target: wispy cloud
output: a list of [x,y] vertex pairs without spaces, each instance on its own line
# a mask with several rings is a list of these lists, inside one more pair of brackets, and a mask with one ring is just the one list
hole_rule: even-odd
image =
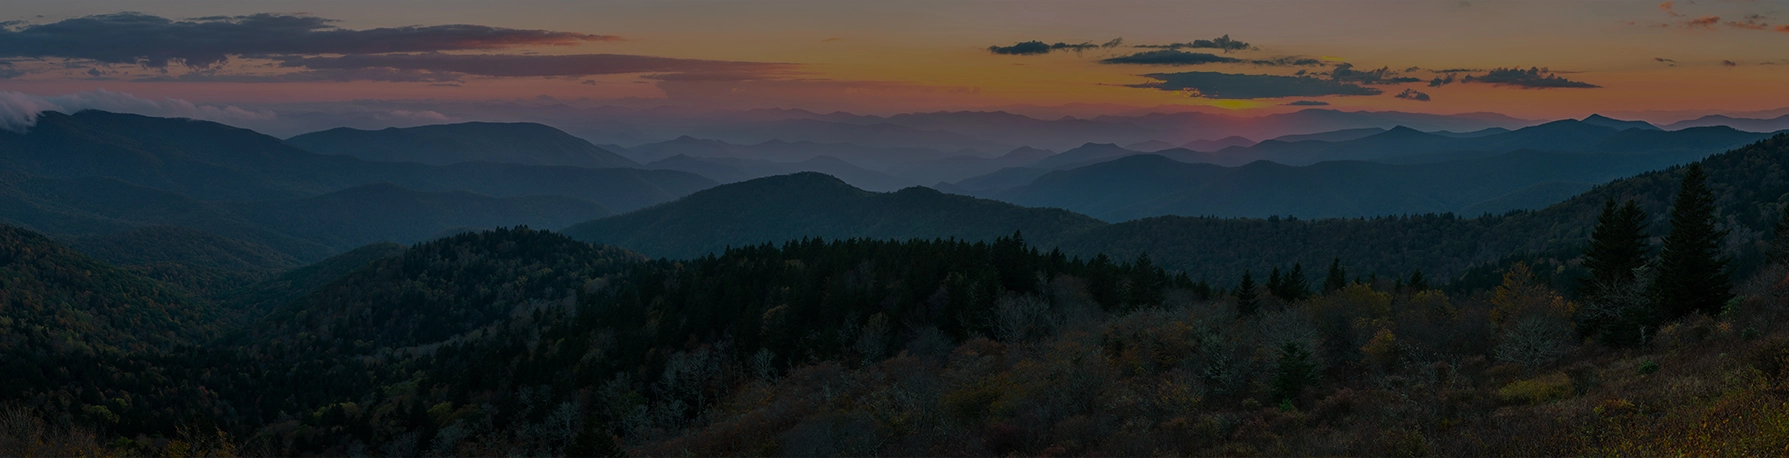
[[1150,48],[1174,50],[1183,48],[1204,49],[1219,49],[1226,53],[1231,51],[1252,49],[1252,45],[1248,43],[1231,39],[1227,34],[1218,38],[1208,40],[1202,39],[1189,42],[1172,43],[1159,45],[1151,44],[1134,45],[1138,48]]
[[1220,73],[1216,72],[1183,72],[1179,73],[1161,73],[1141,75],[1157,81],[1130,86],[1135,87],[1181,92],[1194,97],[1221,99],[1249,99],[1295,97],[1310,97],[1340,95],[1376,95],[1382,93],[1379,89],[1307,76],[1288,76]]
[[1576,88],[1600,88],[1596,85],[1568,79],[1560,76],[1545,68],[1532,67],[1526,70],[1518,68],[1495,68],[1482,75],[1468,75],[1461,80],[1467,83],[1481,83],[1502,86],[1533,89]]
[[264,13],[242,16],[220,16],[175,20],[147,14],[129,12],[80,17],[42,24],[15,25],[0,29],[0,57],[74,58],[163,69],[174,62],[192,68],[206,68],[224,63],[234,56],[348,54],[488,50],[524,47],[573,45],[586,42],[619,40],[617,36],[543,30],[515,29],[462,24],[353,30],[334,27],[334,20],[306,15]]
[[1431,101],[1431,97],[1429,94],[1413,90],[1414,89],[1406,89],[1398,94],[1394,95],[1395,98],[1426,102]]

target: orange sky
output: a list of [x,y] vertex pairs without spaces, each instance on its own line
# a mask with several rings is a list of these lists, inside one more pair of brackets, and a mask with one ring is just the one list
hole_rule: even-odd
[[[130,81],[158,70],[114,65],[104,80],[93,79],[78,67],[0,80],[0,89],[49,94],[104,88],[149,97],[173,97],[203,102],[238,103],[392,98],[503,99],[546,95],[563,98],[662,98],[672,104],[735,108],[785,107],[877,113],[918,110],[991,108],[1019,104],[1211,105],[1228,108],[1275,107],[1292,100],[1322,100],[1334,108],[1436,112],[1494,111],[1530,119],[1655,110],[1748,111],[1789,107],[1789,33],[1772,30],[1789,22],[1789,1],[1681,1],[1668,9],[1649,1],[1345,1],[1323,0],[1149,1],[704,1],[587,2],[526,0],[511,2],[392,0],[356,1],[268,1],[176,0],[162,1],[14,0],[0,18],[42,24],[82,16],[130,10],[170,18],[296,11],[339,21],[332,25],[353,30],[410,25],[467,24],[622,36],[624,41],[493,51],[442,51],[449,53],[623,54],[709,60],[800,64],[799,71],[762,80],[676,82],[641,79],[639,74],[543,77],[463,77],[452,86],[417,82],[347,82],[201,83]],[[1145,50],[1123,48],[1025,56],[995,55],[986,48],[1025,41],[1097,43],[1120,37],[1128,44],[1184,42],[1227,34],[1256,48],[1227,54],[1208,49],[1186,49],[1248,59],[1301,56],[1351,63],[1358,69],[1389,67],[1425,81],[1437,75],[1426,69],[1551,68],[1562,77],[1602,87],[1534,89],[1459,83],[1434,88],[1423,82],[1373,86],[1381,95],[1229,99],[1192,98],[1178,92],[1124,86],[1150,82],[1139,74],[1193,71],[1287,76],[1301,68],[1229,64],[1162,66],[1100,64],[1097,60]],[[235,57],[225,71],[281,72],[250,67],[264,61]],[[1432,98],[1425,103],[1392,97],[1407,88]],[[1722,17],[1709,28],[1689,25],[1692,18]],[[1302,68],[1321,73],[1330,66]]]

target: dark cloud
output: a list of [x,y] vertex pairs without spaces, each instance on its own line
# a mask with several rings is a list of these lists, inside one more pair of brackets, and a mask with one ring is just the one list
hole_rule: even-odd
[[1423,81],[1419,78],[1400,76],[1399,72],[1383,67],[1373,70],[1354,70],[1352,63],[1342,63],[1333,69],[1329,74],[1331,80],[1339,82],[1375,85],[1413,83]]
[[1679,22],[1683,27],[1690,28],[1712,28],[1721,21],[1719,16],[1706,15],[1699,18],[1686,20]]
[[1282,57],[1270,59],[1264,59],[1250,60],[1247,62],[1254,65],[1271,66],[1319,66],[1324,64],[1320,60],[1313,58],[1292,56],[1294,57]]
[[1428,94],[1410,89],[1406,89],[1398,94],[1394,95],[1395,98],[1419,101],[1426,102],[1431,100],[1431,98]]
[[1456,77],[1454,73],[1446,73],[1445,76],[1432,78],[1428,83],[1428,87],[1440,87],[1456,82]]
[[1739,65],[1740,64],[1736,62],[1731,60],[1723,60],[1721,65],[1728,67],[1734,67]]
[[1482,75],[1469,75],[1461,80],[1467,83],[1480,83],[1532,89],[1575,88],[1599,88],[1600,86],[1583,82],[1570,80],[1557,75],[1545,68],[1532,67],[1526,70],[1518,68],[1495,68]]
[[332,20],[313,16],[264,13],[244,16],[222,16],[175,20],[139,13],[120,13],[73,18],[45,24],[16,25],[0,30],[0,57],[53,57],[89,59],[107,63],[134,64],[163,69],[171,62],[194,68],[205,68],[222,64],[232,56],[344,54],[486,50],[549,45],[570,45],[584,42],[616,40],[614,36],[542,30],[512,29],[473,25],[417,26],[355,30],[334,27]]
[[1162,45],[1136,45],[1135,48],[1148,48],[1173,50],[1185,48],[1200,49],[1219,49],[1226,53],[1235,50],[1246,50],[1252,48],[1251,44],[1231,39],[1227,34],[1219,38],[1208,40],[1195,40],[1191,42],[1173,43]]
[[454,73],[413,69],[379,68],[329,68],[325,69],[305,70],[280,74],[229,74],[218,72],[191,72],[174,76],[159,76],[140,78],[133,81],[146,82],[196,82],[251,83],[312,82],[347,82],[351,81],[453,83],[462,82],[462,76]]
[[1337,95],[1376,95],[1382,92],[1378,89],[1312,77],[1266,75],[1232,74],[1212,72],[1183,72],[1179,73],[1162,73],[1141,75],[1158,81],[1152,83],[1140,84],[1133,87],[1185,92],[1194,97],[1231,99],[1247,99],[1297,97],[1311,97]]
[[1030,41],[1018,43],[1011,46],[991,46],[987,49],[992,53],[1004,55],[1038,55],[1047,54],[1054,51],[1070,51],[1079,52],[1089,50],[1115,47],[1122,44],[1122,37],[1103,44],[1096,44],[1089,42],[1074,44],[1059,42],[1052,44],[1047,44],[1041,41]]
[[1326,106],[1331,105],[1329,102],[1316,100],[1300,100],[1283,104],[1289,106]]
[[659,73],[652,78],[661,80],[702,78],[709,80],[759,79],[791,73],[797,68],[795,64],[720,61],[609,54],[549,55],[509,55],[489,54],[469,55],[426,53],[410,54],[353,55],[336,57],[284,57],[278,59],[282,66],[315,70],[386,69],[499,77],[577,76],[610,74]]
[[1673,59],[1657,57],[1654,58],[1654,60],[1658,62],[1665,63],[1674,63],[1677,62]]
[[1098,62],[1106,64],[1174,65],[1193,65],[1217,63],[1236,63],[1243,61],[1240,59],[1215,55],[1207,53],[1196,53],[1167,49],[1163,49],[1104,59]]
[[1725,24],[1734,28],[1752,30],[1771,30],[1770,24],[1766,23],[1770,18],[1757,14],[1749,14],[1744,17],[1744,21],[1730,21]]
[[1483,71],[1480,69],[1456,68],[1451,69],[1433,70],[1432,73],[1463,73],[1476,72]]

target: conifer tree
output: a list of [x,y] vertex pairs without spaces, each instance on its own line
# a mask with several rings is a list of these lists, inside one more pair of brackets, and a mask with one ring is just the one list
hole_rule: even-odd
[[1335,258],[1329,268],[1327,277],[1323,286],[1323,291],[1327,293],[1335,291],[1346,287],[1348,282],[1346,272],[1340,265],[1339,258]]
[[1420,269],[1414,272],[1411,277],[1408,284],[1410,292],[1419,292],[1429,290],[1429,285]]
[[1311,353],[1296,342],[1286,342],[1280,350],[1280,355],[1272,385],[1272,395],[1275,401],[1286,402],[1294,401],[1304,390],[1308,386],[1315,384],[1318,375],[1315,366],[1310,360]]
[[1245,271],[1240,283],[1235,292],[1235,296],[1237,301],[1237,309],[1240,316],[1253,316],[1257,311],[1259,306],[1258,299],[1258,291],[1251,272]]
[[1605,202],[1603,210],[1591,235],[1590,244],[1585,248],[1583,265],[1590,271],[1589,276],[1580,279],[1582,289],[1587,297],[1598,297],[1608,288],[1634,281],[1635,270],[1645,265],[1650,247],[1645,230],[1647,225],[1645,212],[1631,199],[1619,207],[1613,198]]
[[1697,311],[1710,315],[1716,314],[1733,296],[1727,265],[1730,260],[1721,254],[1720,243],[1728,231],[1716,229],[1716,212],[1714,195],[1706,184],[1706,174],[1698,163],[1687,167],[1682,184],[1671,211],[1671,230],[1664,239],[1657,278],[1655,282],[1662,318],[1672,319]]
[[1281,297],[1286,300],[1291,301],[1296,301],[1304,299],[1310,296],[1310,291],[1309,282],[1307,276],[1304,272],[1301,264],[1295,263],[1292,269],[1281,278],[1281,282],[1283,293]]
[[1272,268],[1265,285],[1267,292],[1271,295],[1277,297],[1284,297],[1284,283],[1278,266]]
[[1782,208],[1778,222],[1774,226],[1773,238],[1767,253],[1767,262],[1774,264],[1782,264],[1789,263],[1789,204],[1784,204]]

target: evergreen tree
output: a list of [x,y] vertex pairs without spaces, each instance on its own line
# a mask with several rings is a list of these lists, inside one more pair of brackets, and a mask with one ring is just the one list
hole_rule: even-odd
[[1782,264],[1789,263],[1789,204],[1784,204],[1782,208],[1779,219],[1775,226],[1772,240],[1767,253],[1767,262],[1774,264]]
[[1698,163],[1686,167],[1682,184],[1671,211],[1671,230],[1663,241],[1658,276],[1655,281],[1662,318],[1673,319],[1697,311],[1710,315],[1716,314],[1733,296],[1727,265],[1731,260],[1721,254],[1720,243],[1728,231],[1716,229],[1716,212],[1714,195],[1706,184],[1706,174]]
[[1285,293],[1283,279],[1277,266],[1271,270],[1265,286],[1268,293],[1273,296],[1278,297],[1284,297]]
[[1310,291],[1309,282],[1307,276],[1304,272],[1301,264],[1295,263],[1292,269],[1286,274],[1281,279],[1283,294],[1279,296],[1288,301],[1296,301],[1304,299],[1310,296]]
[[1411,277],[1408,284],[1410,292],[1420,292],[1430,289],[1428,284],[1421,270],[1416,270]]
[[1329,268],[1327,277],[1323,286],[1323,292],[1332,292],[1346,287],[1348,282],[1346,272],[1341,266],[1339,262],[1339,258],[1335,258]]
[[1140,255],[1131,268],[1130,277],[1127,283],[1126,298],[1125,302],[1133,307],[1154,306],[1160,305],[1165,299],[1165,291],[1168,280],[1167,274],[1160,268],[1154,265],[1147,253]]
[[1635,270],[1645,265],[1649,244],[1645,230],[1647,225],[1645,214],[1632,199],[1619,207],[1612,198],[1605,202],[1603,210],[1591,235],[1590,244],[1585,248],[1583,265],[1590,271],[1589,276],[1580,279],[1582,289],[1587,297],[1597,297],[1607,288],[1634,281]]
[[1235,292],[1235,296],[1237,301],[1237,309],[1240,316],[1253,316],[1257,311],[1259,306],[1258,299],[1258,291],[1251,272],[1245,271],[1240,283]]
[[1275,401],[1284,402],[1293,401],[1310,385],[1314,384],[1317,380],[1317,373],[1315,365],[1310,362],[1311,353],[1296,342],[1287,342],[1282,346],[1275,376],[1272,385],[1272,396]]

